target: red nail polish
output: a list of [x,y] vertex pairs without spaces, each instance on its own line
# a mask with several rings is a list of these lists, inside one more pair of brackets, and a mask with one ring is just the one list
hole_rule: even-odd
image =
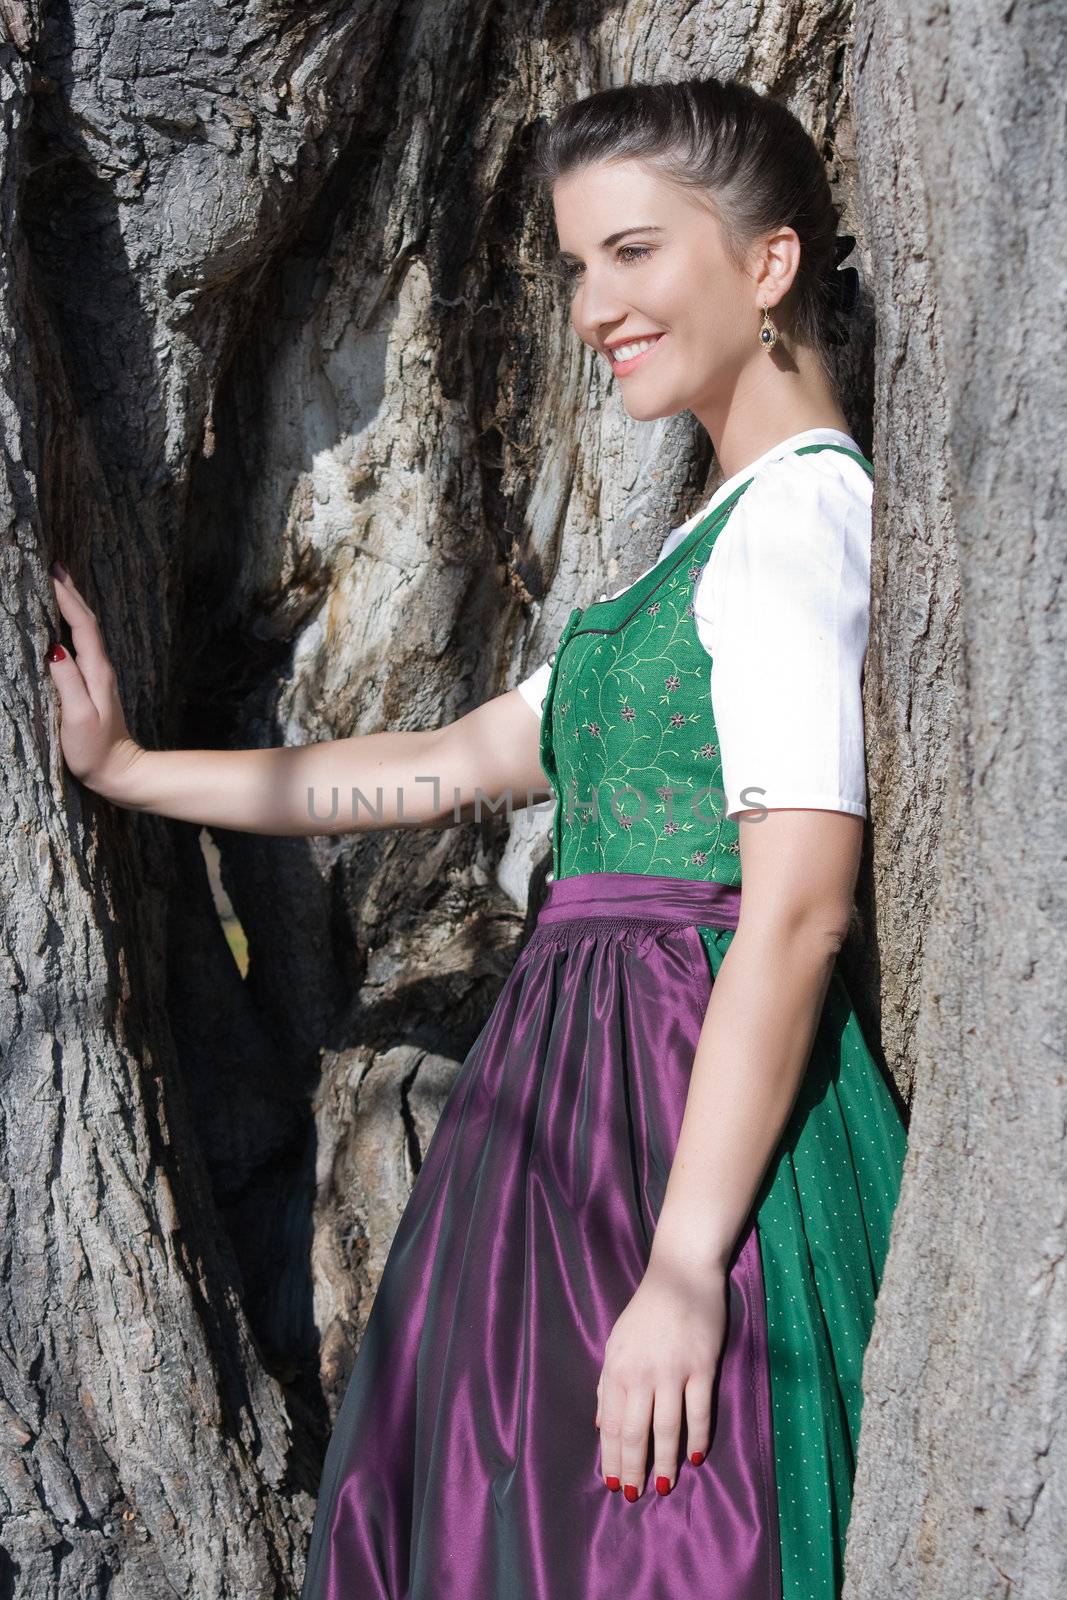
[[607,1487],[613,1492],[620,1490],[621,1484],[619,1478],[614,1476],[607,1476],[605,1480]]
[[48,662],[52,663],[62,660],[66,658],[66,652],[63,646],[57,641],[50,646],[46,658]]
[[661,1475],[656,1477],[656,1489],[659,1494],[664,1495],[670,1491],[671,1486],[670,1479],[665,1476]]
[[637,1486],[627,1483],[624,1488],[624,1495],[628,1502],[635,1502],[639,1495]]
[[704,1459],[704,1452],[697,1451],[690,1454],[690,1461],[695,1465],[700,1465]]

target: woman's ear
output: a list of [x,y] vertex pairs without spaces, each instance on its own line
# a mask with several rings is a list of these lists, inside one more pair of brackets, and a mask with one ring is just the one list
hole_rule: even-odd
[[773,309],[788,293],[799,269],[801,249],[799,237],[793,227],[784,225],[767,234],[754,252],[754,279],[757,292],[757,302],[760,307],[765,303]]

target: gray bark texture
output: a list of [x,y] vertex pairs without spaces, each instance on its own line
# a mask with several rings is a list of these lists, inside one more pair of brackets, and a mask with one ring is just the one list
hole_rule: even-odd
[[1067,415],[1062,327],[1067,310],[1067,5],[909,0],[857,5],[852,89],[860,162],[860,202],[875,294],[876,565],[867,693],[883,1046],[911,1080],[912,1113],[903,1186],[864,1374],[864,1409],[847,1564],[846,1599],[1049,1600],[1067,1594],[1067,1285],[1065,1219],[1067,899],[1062,722],[1067,646],[1062,590],[1067,512]]
[[143,0],[120,7],[0,0],[0,390],[4,715],[0,1130],[0,1600],[256,1600],[297,1594],[321,1461],[396,1224],[449,1089],[529,931],[549,867],[546,806],[443,830],[370,831],[296,841],[214,831],[224,885],[249,942],[243,978],[220,926],[199,829],[109,807],[65,771],[44,650],[61,632],[46,567],[62,558],[99,617],[133,735],[152,748],[280,745],[449,722],[515,682],[551,652],[570,608],[638,574],[719,477],[692,417],[633,424],[603,368],[570,331],[548,206],[529,180],[533,133],[564,101],[612,82],[735,73],[786,100],[821,145],[866,288],[841,380],[854,433],[877,467],[875,590],[866,686],[872,822],[846,967],[868,1036],[915,1107],[905,1186],[872,1343],[848,1564],[848,1595],[1048,1599],[1064,1590],[1063,896],[1060,747],[1046,732],[1064,687],[1057,531],[1063,524],[1063,6],[861,2],[823,0],[537,4]]

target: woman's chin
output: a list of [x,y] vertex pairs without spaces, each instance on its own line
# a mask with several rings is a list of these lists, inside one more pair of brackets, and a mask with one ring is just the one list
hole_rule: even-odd
[[665,401],[652,396],[645,399],[636,394],[630,394],[624,391],[622,396],[624,405],[631,418],[638,421],[650,421],[675,415],[686,408],[683,402]]

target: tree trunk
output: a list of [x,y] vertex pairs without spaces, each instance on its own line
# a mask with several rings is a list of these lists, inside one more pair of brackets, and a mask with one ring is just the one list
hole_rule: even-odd
[[[199,829],[108,807],[64,769],[43,652],[60,629],[45,569],[59,555],[98,614],[134,735],[152,748],[272,745],[447,723],[514,682],[552,650],[570,608],[637,574],[719,476],[691,416],[637,425],[569,325],[564,288],[551,267],[552,213],[529,179],[533,131],[561,102],[606,82],[735,73],[786,99],[819,140],[871,285],[844,377],[852,428],[878,467],[875,613],[868,665],[873,843],[860,888],[864,927],[846,957],[867,1030],[905,1090],[917,1071],[918,1120],[872,1355],[848,1571],[865,1594],[1007,1595],[996,1562],[1036,1597],[1064,1487],[1053,1475],[1055,1363],[1041,1355],[1065,1320],[1047,1161],[1057,1159],[1052,958],[1054,743],[1005,739],[1006,659],[978,622],[995,555],[1010,563],[991,610],[1035,706],[1052,707],[1054,560],[1044,533],[1059,503],[1024,491],[1053,455],[1015,448],[978,449],[992,392],[1041,421],[1040,440],[1063,422],[1051,389],[1064,206],[1052,114],[1008,127],[1025,74],[990,84],[990,43],[959,39],[957,125],[986,129],[959,155],[944,147],[936,75],[947,68],[949,25],[939,14],[917,46],[919,5],[863,7],[858,65],[862,116],[854,134],[849,7],[786,0],[753,32],[745,4],[416,5],[146,0],[137,10],[0,2],[4,28],[0,176],[5,272],[0,279],[7,721],[2,1133],[0,1177],[6,1208],[0,1403],[0,1597],[231,1600],[296,1594],[324,1448],[394,1229],[447,1093],[532,924],[548,866],[548,807],[463,827],[291,840],[215,831],[224,886],[249,944],[244,977],[221,925]],[[1011,904],[1012,960],[980,915],[994,883],[1022,875],[1010,846],[973,868],[1020,816],[1006,794],[1032,744],[1044,780],[1027,846],[1040,912]],[[1017,9],[1005,37],[1042,45],[1040,70],[1055,82],[1053,26]],[[1022,292],[1033,283],[1050,342],[1023,344]],[[1016,1389],[1011,1427],[978,1428],[1007,1377]],[[1023,1155],[1039,1227],[1016,1239]],[[1031,254],[1002,282],[997,253],[1024,236]],[[1036,1063],[1023,1095],[1008,1029]],[[974,149],[992,149],[997,180],[980,176]],[[1011,494],[1003,536],[990,507]]]
[[875,605],[868,673],[883,1039],[889,1059],[913,1079],[913,1112],[902,1192],[864,1373],[864,1410],[847,1562],[846,1599],[1053,1600],[1067,1592],[1067,1451],[1065,1441],[1067,1290],[1064,1259],[1065,1015],[1064,761],[1058,730],[1067,658],[1061,590],[1067,437],[1060,327],[1064,318],[1067,214],[1064,84],[1067,80],[1067,8],[1062,4],[946,6],[941,0],[863,0],[857,10],[854,79],[862,213],[877,304]]

